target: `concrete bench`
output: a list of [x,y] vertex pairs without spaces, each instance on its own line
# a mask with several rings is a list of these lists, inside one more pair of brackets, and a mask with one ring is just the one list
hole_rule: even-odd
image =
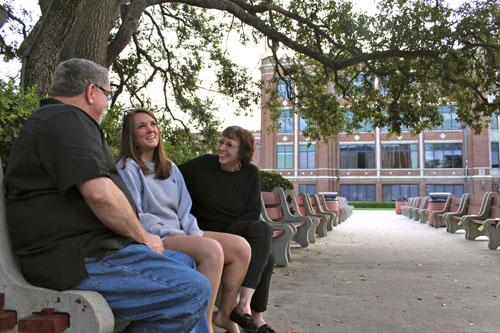
[[460,221],[461,217],[467,214],[469,210],[469,207],[471,203],[471,198],[469,193],[464,193],[457,209],[450,208],[450,212],[444,213],[442,217],[442,220],[446,227],[447,232],[453,233],[457,230],[462,229],[455,225]]
[[500,245],[500,218],[499,217],[495,218],[488,219],[484,221],[484,225],[487,235],[489,239],[488,244],[488,248],[492,250],[497,250]]
[[418,208],[420,204],[423,197],[414,197],[409,199],[408,204],[407,206],[403,206],[401,209],[402,214],[407,217],[409,218],[410,210],[411,209]]
[[291,215],[287,206],[286,201],[282,200],[283,196],[279,194],[284,191],[280,188],[274,188],[272,192],[261,192],[262,206],[264,217],[269,218],[268,222],[273,223],[283,223],[292,225],[297,230],[292,240],[297,242],[303,247],[309,246],[308,234],[309,230],[312,225],[312,221],[307,217],[300,217]]
[[302,192],[298,194],[296,200],[299,207],[299,212],[306,216],[315,217],[320,221],[316,229],[316,235],[319,237],[325,237],[327,234],[327,224],[329,223],[330,217],[325,214],[321,214],[317,212],[313,204],[313,200],[306,192]]
[[317,201],[320,208],[321,208],[321,212],[323,212],[331,215],[332,217],[332,226],[337,226],[340,222],[339,210],[330,209],[323,195],[324,194],[316,194]]
[[341,211],[342,217],[342,221],[344,221],[348,219],[352,214],[353,210],[353,206],[348,204],[348,202],[346,198],[344,197],[338,197],[339,205]]
[[418,206],[409,208],[408,217],[413,220],[418,221],[420,220],[420,214],[427,213],[428,201],[429,203],[430,197],[428,196],[424,196],[426,197],[423,197]]
[[488,235],[484,225],[485,221],[492,218],[500,218],[500,198],[498,194],[490,191],[488,196],[481,211],[476,215],[467,215],[462,218],[462,222],[464,226],[465,232],[465,238],[469,240],[474,240],[478,237],[484,235]]
[[322,193],[318,193],[317,195],[320,201],[322,207],[324,211],[329,212],[334,212],[337,216],[334,222],[333,223],[334,226],[341,224],[343,216],[343,208],[341,208],[339,203],[338,196],[338,194],[334,199],[330,196],[326,196]]
[[421,207],[415,209],[414,213],[413,218],[415,221],[419,221],[422,223],[426,223],[428,214],[428,210],[431,198],[427,195],[422,202]]
[[453,196],[449,197],[443,209],[436,211],[432,212],[432,219],[429,219],[429,225],[430,225],[436,228],[445,227],[446,225],[444,217],[445,213],[455,213],[463,210],[463,207],[467,207],[469,203],[470,199],[470,194],[465,192],[459,200]]
[[284,198],[285,200],[281,202],[286,202],[288,210],[292,216],[303,217],[307,217],[313,222],[309,230],[308,235],[309,243],[312,244],[316,242],[317,229],[321,223],[319,218],[315,216],[306,216],[307,214],[306,210],[304,206],[303,198],[298,198],[295,194],[292,189],[288,189],[283,191]]
[[409,197],[405,205],[402,205],[400,208],[400,214],[404,216],[407,216],[407,212],[408,208],[412,206],[417,198],[418,197]]
[[434,213],[440,211],[438,212],[448,211],[452,200],[453,195],[449,194],[451,195],[448,195],[445,201],[437,200],[430,199],[425,213],[421,213],[420,216],[420,222],[423,223],[428,224],[433,226],[434,224],[434,218],[435,214]]
[[[4,200],[3,171],[0,167],[0,299],[0,312],[7,316],[7,325],[2,332],[16,332],[23,327],[28,329],[31,324],[30,319],[34,319],[33,312],[42,313],[40,321],[49,323],[55,321],[64,324],[63,318],[67,318],[66,322],[69,326],[62,331],[67,332],[86,333],[93,332],[113,332],[115,324],[113,314],[104,298],[98,292],[69,290],[61,292],[34,286],[27,282],[22,275],[12,251],[9,235]],[[123,328],[122,321],[119,327]]]
[[318,214],[325,215],[329,218],[326,224],[327,231],[331,231],[333,230],[333,226],[336,225],[336,220],[337,216],[336,213],[329,211],[325,211],[322,206],[319,198],[317,194],[313,194],[315,195],[310,195],[310,198],[312,202],[312,206],[316,212]]
[[454,213],[446,213],[444,216],[446,223],[446,228],[447,232],[452,233],[465,228],[463,222],[463,218],[468,218],[474,216],[482,216],[485,214],[485,210],[489,209],[489,205],[491,205],[491,200],[492,192],[485,192],[480,202],[470,200],[468,205],[458,212]]
[[[261,220],[270,223],[273,231],[273,237],[272,244],[275,257],[275,266],[286,267],[291,260],[290,243],[298,232],[298,228],[308,225],[304,222],[293,223],[273,221],[276,219],[282,219],[283,215],[278,212],[282,210],[279,204],[279,198],[276,192],[261,192]],[[306,229],[305,234],[306,242],[307,240],[307,231]]]

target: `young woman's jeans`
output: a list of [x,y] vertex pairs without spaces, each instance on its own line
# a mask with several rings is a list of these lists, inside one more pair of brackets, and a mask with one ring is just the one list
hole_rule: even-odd
[[86,258],[85,266],[89,276],[71,289],[98,291],[105,298],[116,317],[131,321],[125,332],[173,332],[177,333],[186,332],[204,333],[209,331],[206,318],[206,311],[211,293],[210,284],[206,277],[195,270],[195,264],[192,258],[181,253],[167,250],[161,255],[154,252],[144,245],[140,244],[132,244],[120,250],[109,252],[103,259]]

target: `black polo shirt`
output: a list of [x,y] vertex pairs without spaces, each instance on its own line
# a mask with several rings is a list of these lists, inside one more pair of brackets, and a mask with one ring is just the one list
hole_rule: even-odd
[[79,108],[62,103],[55,99],[43,100],[40,108],[33,113],[23,126],[11,151],[5,180],[6,188],[7,218],[14,252],[17,256],[23,274],[28,281],[36,285],[61,290],[69,288],[79,283],[87,274],[84,265],[84,256],[101,257],[105,251],[119,249],[132,242],[116,234],[98,220],[84,200],[76,186],[82,182],[98,177],[109,177],[122,189],[131,202],[129,193],[118,175],[109,148],[106,143],[103,131],[97,122]]

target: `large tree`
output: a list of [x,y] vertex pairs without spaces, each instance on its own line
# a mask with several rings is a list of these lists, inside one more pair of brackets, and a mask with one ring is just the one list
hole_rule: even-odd
[[[51,74],[59,61],[72,57],[86,57],[111,68],[116,77],[114,90],[129,93],[132,104],[148,104],[143,94],[148,85],[162,85],[166,110],[175,119],[175,109],[188,112],[200,129],[206,128],[213,134],[215,127],[210,101],[197,97],[201,70],[210,66],[217,76],[215,89],[239,102],[240,109],[244,110],[257,99],[248,74],[233,63],[222,47],[225,37],[232,29],[240,34],[242,42],[267,38],[276,71],[276,79],[287,83],[288,97],[293,104],[295,112],[301,112],[308,123],[308,135],[312,138],[328,138],[343,130],[355,128],[361,121],[369,121],[380,127],[387,126],[396,133],[402,125],[419,131],[442,121],[436,108],[444,103],[457,105],[460,121],[479,130],[485,118],[498,111],[500,5],[496,0],[468,1],[455,10],[441,0],[383,0],[379,2],[379,14],[372,16],[356,13],[349,2],[330,0],[291,0],[287,1],[255,0],[187,0],[179,1],[157,0],[83,0],[77,1],[39,0],[42,15],[14,55],[21,58],[23,66],[21,82],[25,88],[36,84],[41,92],[46,92],[51,82]],[[274,117],[278,116],[281,103],[277,94],[272,92],[268,107]],[[2,50],[8,49],[2,38]]]

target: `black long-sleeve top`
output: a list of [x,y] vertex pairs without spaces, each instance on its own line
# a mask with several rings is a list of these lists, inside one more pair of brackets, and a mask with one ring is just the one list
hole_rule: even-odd
[[179,166],[193,201],[192,214],[197,218],[199,227],[203,230],[218,231],[224,231],[228,225],[239,221],[258,220],[261,209],[259,172],[257,167],[249,163],[243,163],[241,169],[235,173],[222,170],[218,161],[218,155],[203,155],[185,163]]

